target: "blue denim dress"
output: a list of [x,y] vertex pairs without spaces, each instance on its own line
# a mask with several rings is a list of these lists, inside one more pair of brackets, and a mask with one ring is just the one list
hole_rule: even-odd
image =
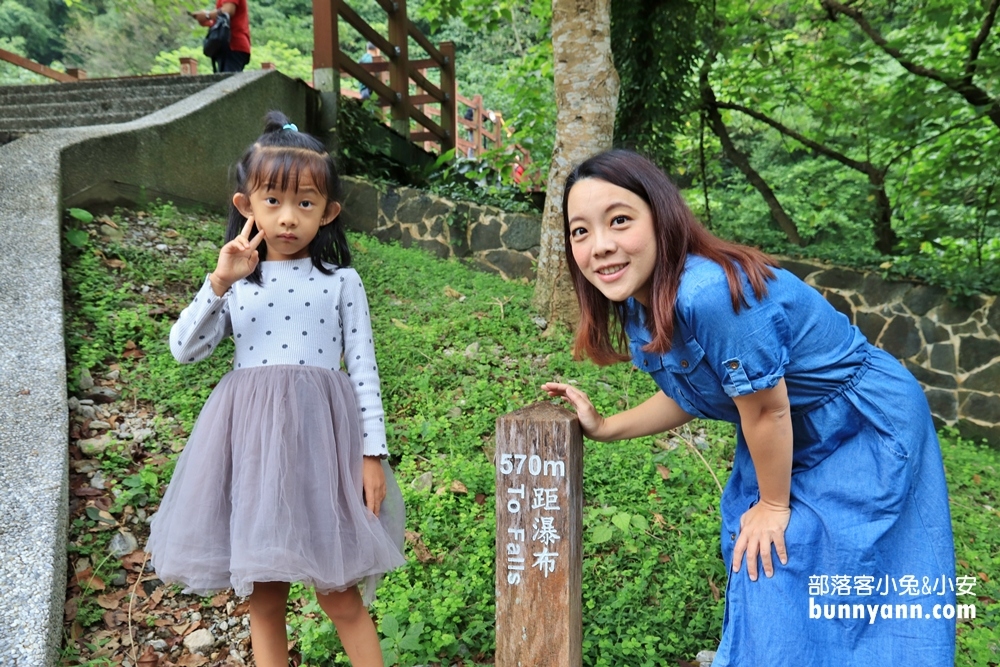
[[[675,308],[675,335],[672,349],[666,355],[642,351],[651,339],[644,308],[631,298],[626,305],[626,328],[634,365],[650,374],[658,386],[691,415],[737,424],[737,446],[732,472],[722,496],[722,555],[728,570],[722,638],[713,666],[726,666],[953,666],[955,593],[954,550],[943,465],[931,415],[920,386],[898,361],[874,346],[814,289],[785,270],[776,270],[765,297],[758,301],[742,271],[747,306],[734,314],[726,275],[718,264],[693,254],[686,260]],[[789,564],[775,563],[775,576],[750,582],[744,561],[738,574],[730,572],[741,515],[760,499],[756,477],[733,398],[775,386],[784,377],[792,410],[793,450],[789,522],[785,535]]]

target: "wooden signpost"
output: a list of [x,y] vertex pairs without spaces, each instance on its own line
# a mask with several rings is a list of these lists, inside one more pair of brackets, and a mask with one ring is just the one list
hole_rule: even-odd
[[579,667],[582,663],[581,583],[582,573],[582,437],[578,421],[573,413],[543,401],[497,419],[496,478],[496,667]]

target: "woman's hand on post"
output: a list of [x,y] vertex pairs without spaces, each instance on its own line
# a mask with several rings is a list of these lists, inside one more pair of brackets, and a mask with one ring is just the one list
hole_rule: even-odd
[[551,397],[560,397],[565,399],[574,407],[584,435],[593,440],[600,440],[599,431],[605,423],[605,418],[598,414],[586,393],[568,384],[550,382],[542,385],[541,389]]
[[374,456],[365,456],[363,460],[363,482],[364,502],[368,508],[375,516],[379,516],[380,506],[386,495],[386,487],[384,471],[380,457]]
[[765,574],[769,579],[774,573],[771,548],[772,544],[782,565],[786,565],[788,560],[784,539],[784,533],[790,518],[790,508],[786,506],[779,506],[760,501],[743,514],[740,521],[740,532],[734,548],[733,563],[733,573],[739,573],[744,553],[747,561],[747,572],[752,582],[758,579],[758,556],[761,560]]
[[209,277],[214,292],[220,297],[237,281],[251,274],[257,266],[259,259],[258,247],[264,239],[263,229],[259,229],[258,233],[251,241],[249,237],[254,225],[254,219],[250,217],[239,235],[231,241],[222,247],[216,269]]

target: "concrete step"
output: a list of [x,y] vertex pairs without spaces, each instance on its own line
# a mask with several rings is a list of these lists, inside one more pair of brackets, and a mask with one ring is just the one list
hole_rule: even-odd
[[128,122],[162,109],[231,76],[227,73],[198,76],[165,75],[159,76],[87,80],[80,82],[0,87],[0,146],[24,135],[58,127],[77,127]]
[[111,114],[115,115],[124,114],[136,118],[146,115],[183,99],[192,93],[180,91],[165,91],[156,96],[92,99],[84,101],[39,103],[27,105],[0,105],[0,129],[21,124],[24,120],[39,121],[64,118],[68,120],[78,118],[99,118]]
[[148,97],[165,94],[186,96],[201,91],[216,81],[197,81],[195,77],[185,77],[177,82],[159,82],[155,85],[138,86],[126,88],[82,88],[69,83],[63,88],[44,87],[39,86],[34,90],[25,91],[17,95],[4,95],[4,89],[0,87],[0,109],[12,106],[79,102],[98,99],[119,98],[134,95]]
[[31,134],[49,129],[125,123],[148,114],[145,113],[135,114],[127,112],[106,113],[99,116],[63,117],[35,119],[31,118],[13,118],[0,129],[0,133],[7,133],[17,135]]
[[15,100],[23,99],[27,103],[38,101],[37,95],[62,95],[79,93],[99,95],[108,90],[122,91],[127,90],[137,91],[143,88],[163,86],[201,84],[204,88],[232,75],[228,73],[223,74],[210,74],[195,76],[165,75],[85,80],[77,82],[36,85],[0,86],[0,104],[7,104]]

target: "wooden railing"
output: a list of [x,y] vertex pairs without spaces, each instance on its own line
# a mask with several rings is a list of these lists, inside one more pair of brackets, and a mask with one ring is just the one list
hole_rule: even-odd
[[8,62],[14,65],[31,71],[42,76],[52,79],[59,82],[75,82],[86,78],[86,73],[84,70],[75,68],[68,68],[65,74],[12,52],[6,50],[0,49],[0,60]]
[[[314,70],[329,70],[346,72],[372,91],[379,104],[390,107],[391,124],[397,132],[417,143],[432,142],[439,144],[443,152],[455,148],[457,131],[456,104],[457,100],[454,59],[454,44],[446,41],[436,48],[407,18],[405,0],[376,0],[386,12],[388,20],[388,38],[382,36],[342,0],[313,0],[314,22]],[[342,51],[339,46],[338,21],[341,17],[383,53],[388,55],[388,62],[372,63],[370,69]],[[408,53],[408,38],[413,39],[427,54],[429,58],[410,61]],[[439,106],[439,122],[433,120],[420,109],[429,103]],[[434,69],[440,70],[440,85],[433,84],[423,72]],[[388,85],[374,74],[388,70]],[[416,87],[415,93],[410,93],[411,83]]]
[[[388,16],[388,38],[382,36],[342,0],[313,0],[314,20],[314,80],[318,87],[323,87],[316,76],[318,72],[334,72],[348,75],[370,90],[374,103],[390,109],[389,120],[395,130],[415,143],[422,144],[425,150],[437,150],[442,153],[452,149],[460,156],[479,156],[488,151],[507,147],[513,154],[510,161],[527,165],[530,161],[530,153],[518,145],[506,141],[510,130],[505,126],[502,113],[485,107],[481,95],[468,98],[458,94],[455,73],[455,50],[452,42],[443,42],[436,48],[407,17],[405,0],[376,0]],[[375,56],[370,63],[358,63],[356,57],[345,53],[339,47],[339,17],[343,19],[384,55]],[[408,38],[412,38],[429,57],[409,60]],[[361,93],[352,87],[336,84],[336,90],[346,96],[359,98]],[[429,80],[430,72],[439,71],[439,85]],[[464,115],[468,109],[472,109],[471,120]]]

